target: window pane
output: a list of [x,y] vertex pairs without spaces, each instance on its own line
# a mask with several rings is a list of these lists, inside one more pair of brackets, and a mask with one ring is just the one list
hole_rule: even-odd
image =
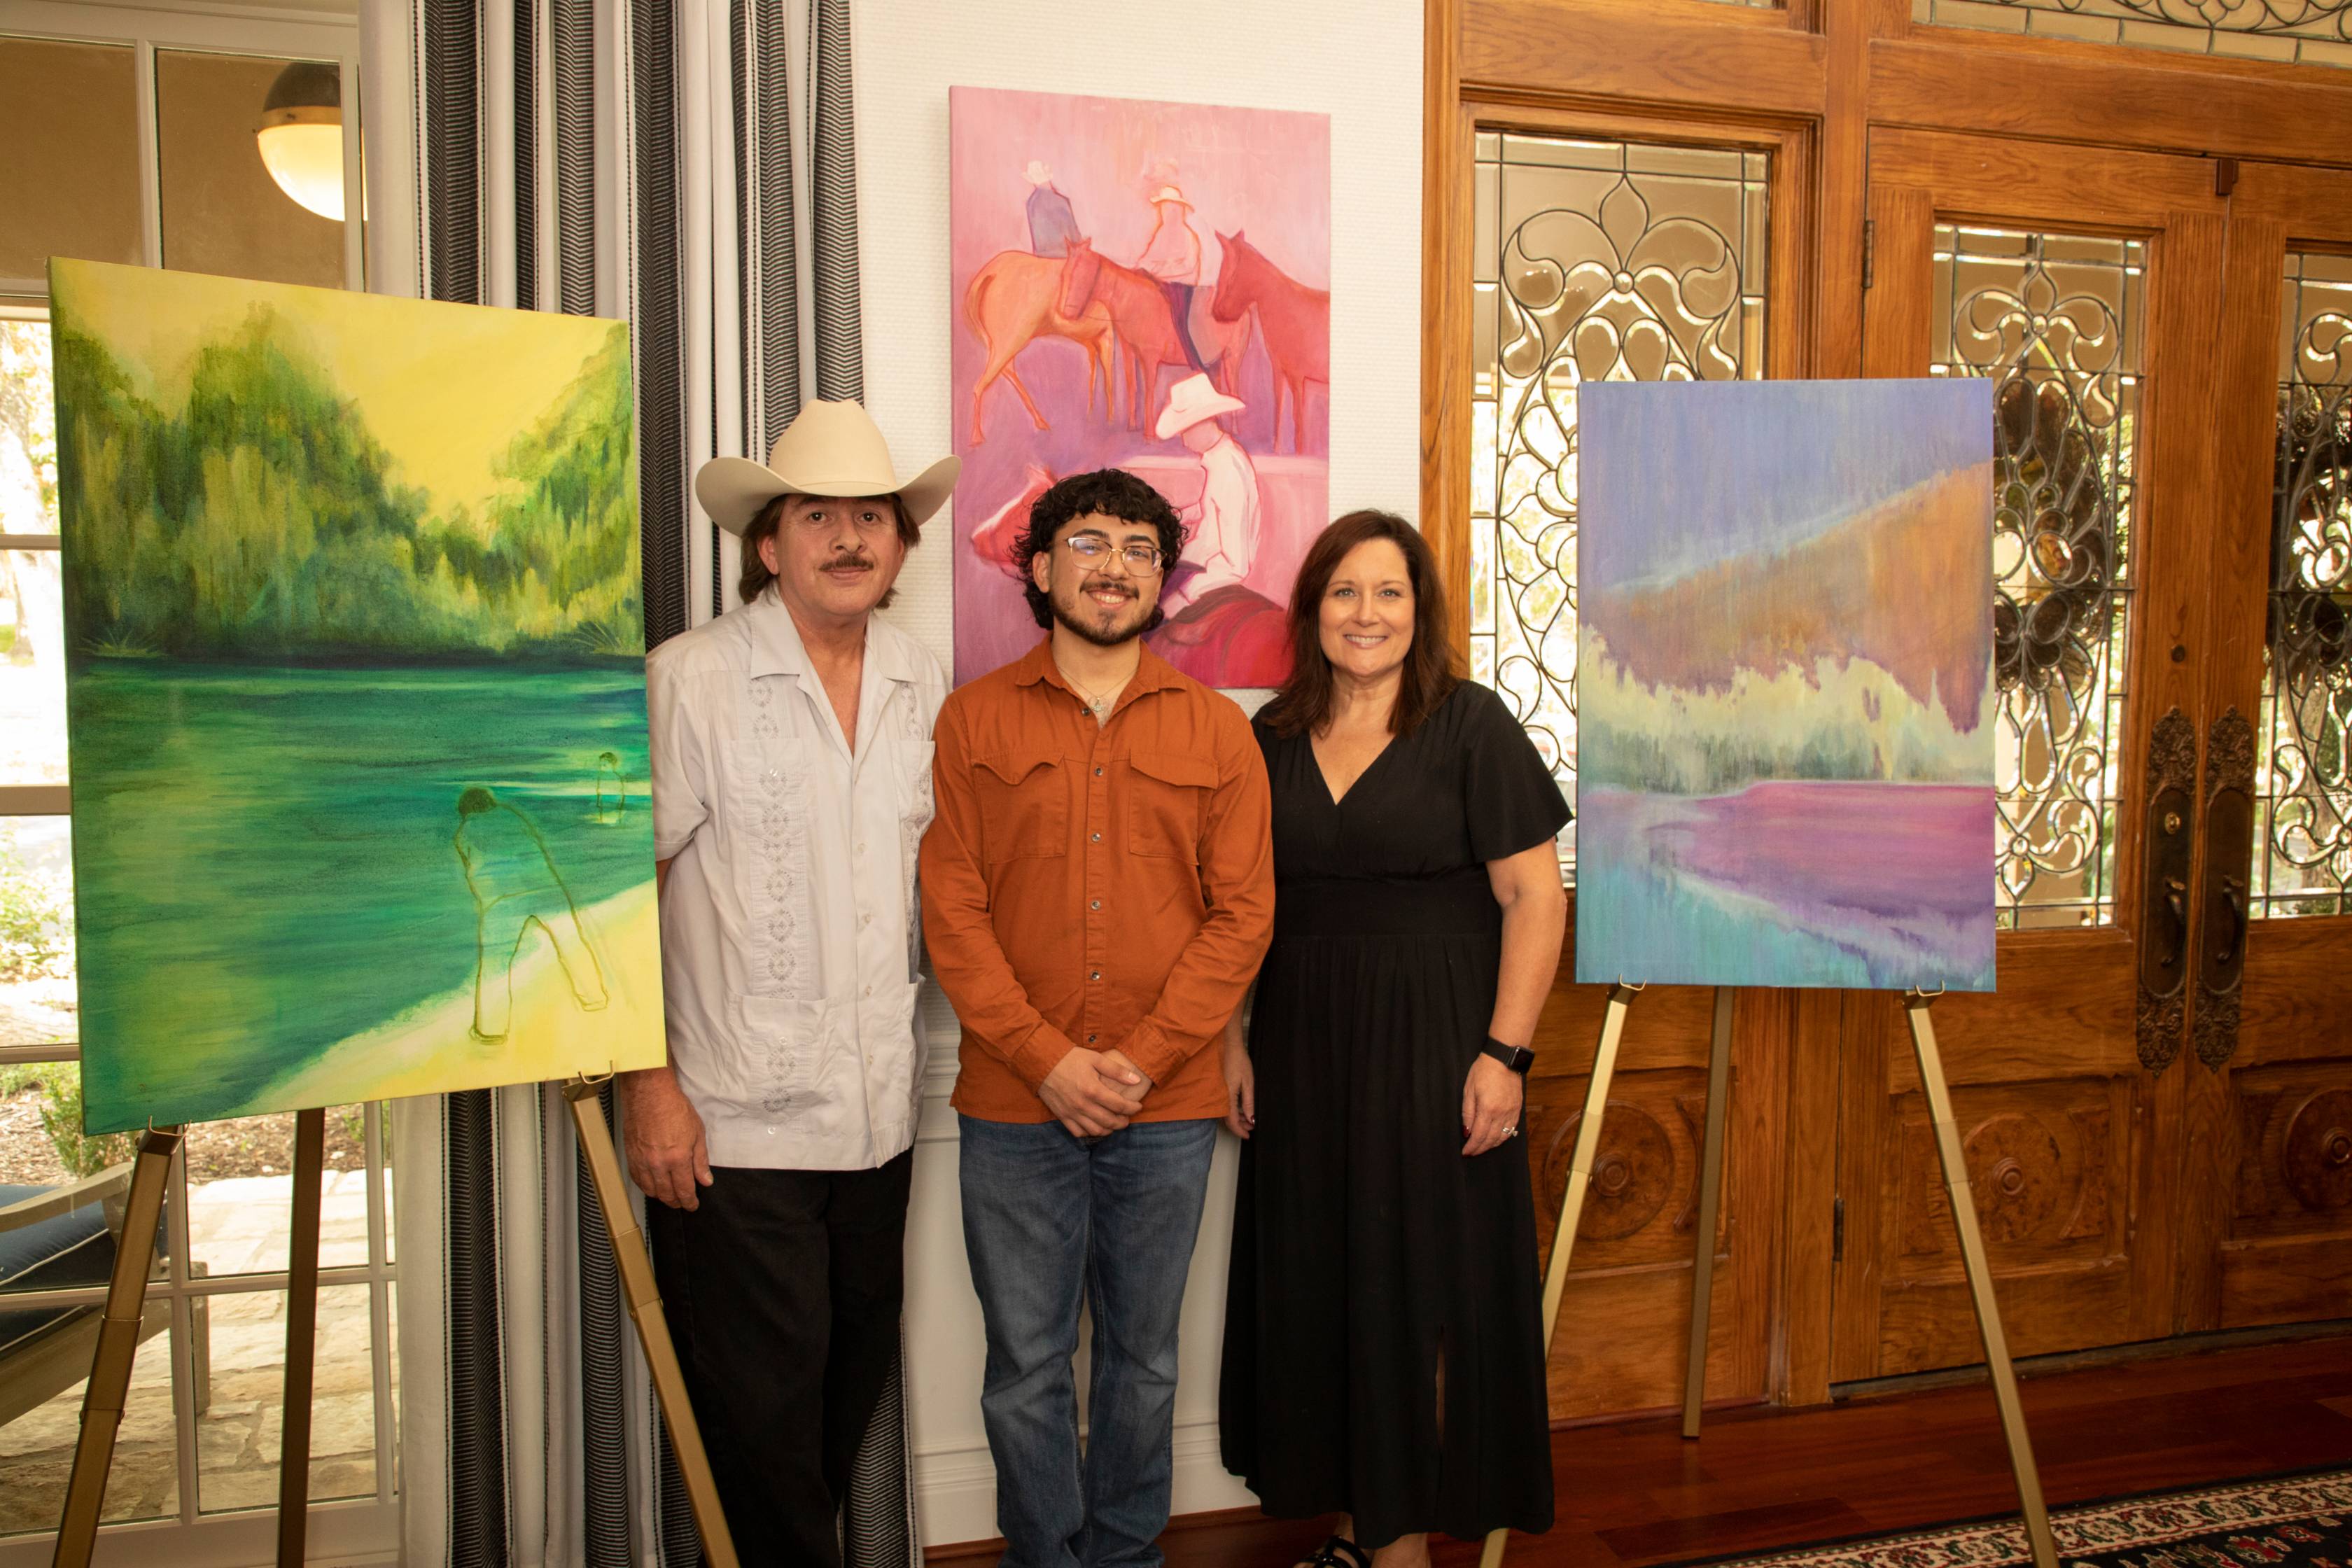
[[2002,706],[1996,731],[1998,920],[2006,928],[2110,923],[2125,688],[2145,281],[2145,248],[2141,241],[1946,226],[1937,226],[1933,374],[1995,378],[1995,661]]
[[[210,1352],[198,1380],[198,1502],[205,1512],[276,1507],[281,1451],[286,1329],[286,1291],[217,1294],[206,1299]],[[370,1496],[376,1490],[373,1373],[368,1286],[321,1288],[318,1299],[309,1497],[314,1500]]]
[[2352,722],[2352,258],[2293,253],[2287,257],[2282,333],[2271,603],[2257,781],[2257,830],[2252,914],[2273,917],[2352,912],[2346,891],[2352,879],[2352,770],[2347,730]]
[[[185,1140],[192,1259],[196,1272],[206,1276],[282,1271],[289,1266],[295,1115],[282,1114],[190,1124]],[[331,1108],[326,1113],[321,1200],[320,1267],[363,1266],[368,1263],[366,1184],[362,1107]]]
[[163,50],[156,56],[164,266],[175,268],[266,280],[341,288],[343,281],[342,225],[304,209],[280,189],[264,164],[255,133],[272,84],[289,60]]
[[[1577,390],[1588,380],[1720,380],[1759,377],[1763,371],[1766,158],[1743,152],[1484,132],[1474,147],[1478,253],[1475,258],[1470,637],[1473,674],[1505,696],[1567,791],[1575,780]],[[1562,834],[1563,861],[1573,862],[1574,826]]]
[[135,55],[131,47],[0,37],[0,279],[41,279],[50,255],[131,264],[142,260]]
[[77,1035],[69,817],[60,816],[0,817],[0,1045],[19,1046],[71,1043]]
[[2296,63],[2352,66],[2352,6],[2344,0],[1912,0],[1913,19],[1933,25],[1963,26],[2158,49]]
[[[0,1313],[0,1342],[29,1334],[24,1347],[0,1358],[0,1534],[55,1531],[61,1515],[100,1309],[94,1306]],[[110,1521],[169,1518],[178,1512],[176,1435],[170,1376],[170,1303],[151,1291],[142,1318],[141,1338],[100,1517]]]

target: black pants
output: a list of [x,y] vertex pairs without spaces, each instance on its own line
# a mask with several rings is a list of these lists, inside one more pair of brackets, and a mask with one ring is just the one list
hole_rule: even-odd
[[851,1468],[898,1349],[905,1228],[912,1151],[875,1170],[831,1173],[719,1167],[693,1213],[646,1204],[656,1279],[734,1543],[745,1567],[839,1568],[836,1516],[848,1489]]

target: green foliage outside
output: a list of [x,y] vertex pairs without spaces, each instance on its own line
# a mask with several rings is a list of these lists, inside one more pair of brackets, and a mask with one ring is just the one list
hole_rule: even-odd
[[82,1084],[79,1067],[73,1064],[49,1064],[44,1071],[45,1100],[39,1110],[43,1126],[66,1170],[76,1178],[89,1177],[109,1167],[134,1158],[137,1140],[131,1133],[122,1132],[89,1136],[83,1132],[84,1116]]
[[76,1179],[87,1177],[135,1157],[136,1135],[126,1132],[88,1136],[83,1133],[83,1097],[79,1067],[74,1062],[48,1062],[0,1067],[0,1100],[37,1089],[43,1092],[38,1116],[62,1165]]
[[62,890],[52,879],[44,878],[28,866],[18,850],[13,830],[0,826],[0,983],[65,975],[72,971],[73,931]]
[[74,523],[66,588],[68,624],[80,629],[79,656],[208,658],[632,655],[644,651],[626,331],[619,326],[538,422],[511,444],[497,468],[507,487],[478,515],[398,482],[392,458],[369,431],[364,415],[280,331],[273,311],[256,306],[239,329],[199,352],[184,407],[171,416],[143,398],[108,349],[60,311],[54,323],[62,500]]

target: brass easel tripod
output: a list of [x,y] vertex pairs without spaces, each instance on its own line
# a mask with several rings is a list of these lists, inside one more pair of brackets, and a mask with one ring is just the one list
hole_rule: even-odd
[[[1921,1081],[1927,1098],[1939,1158],[2036,1568],[2056,1568],[2055,1548],[1972,1196],[1967,1167],[1929,1011],[1940,990],[1909,992],[1904,1000]],[[1728,1081],[1734,986],[1717,986],[1715,996],[1702,1152],[1691,1321],[1683,1416],[1684,1437],[1698,1436],[1704,1386]],[[1611,986],[1542,1295],[1548,1358],[1575,1237],[1599,1145],[1601,1126],[1627,1013],[1643,986],[1621,981]],[[1486,1538],[1481,1568],[1500,1568],[1509,1532],[1498,1529]]]

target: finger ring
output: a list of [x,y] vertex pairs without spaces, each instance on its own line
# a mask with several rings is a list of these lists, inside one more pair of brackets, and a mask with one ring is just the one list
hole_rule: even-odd
[[1504,1134],[1505,1139],[1514,1138],[1518,1135],[1519,1128],[1515,1125],[1507,1129]]

